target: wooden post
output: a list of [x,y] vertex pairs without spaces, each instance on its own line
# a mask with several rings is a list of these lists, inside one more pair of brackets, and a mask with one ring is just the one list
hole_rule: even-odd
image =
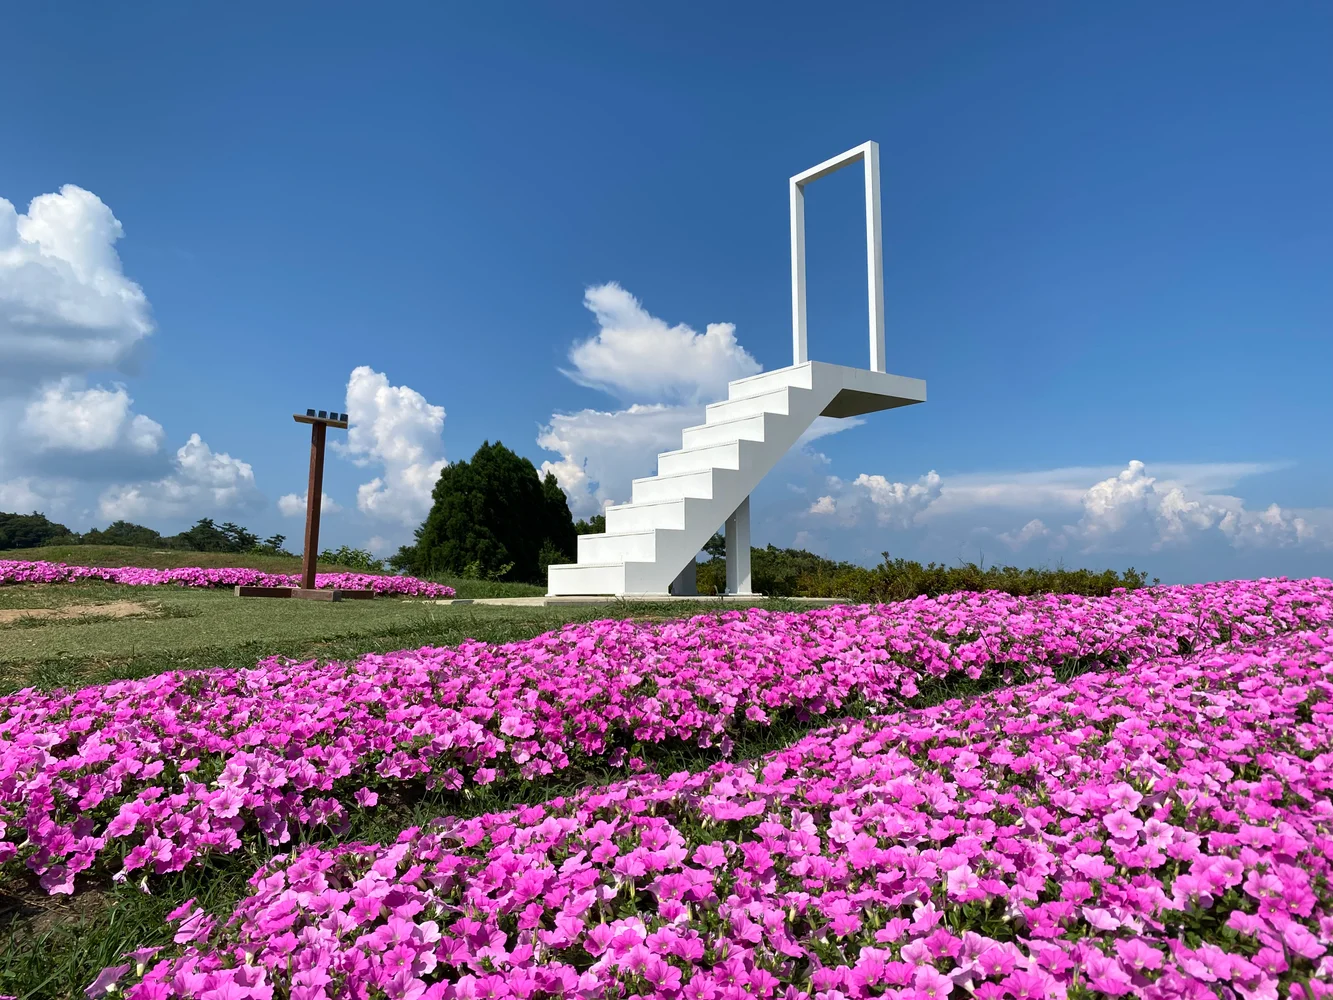
[[311,445],[302,577],[302,589],[315,590],[316,567],[322,495],[322,482],[327,425],[323,422],[313,422],[311,433]]
[[328,426],[345,430],[349,427],[347,413],[309,409],[303,414],[293,414],[295,422],[312,424],[310,461],[307,496],[307,511],[300,587],[271,587],[237,586],[234,591],[238,597],[282,597],[326,601],[340,601],[346,599],[372,599],[375,595],[374,589],[354,590],[333,589],[318,591],[315,586],[319,539],[325,445]]

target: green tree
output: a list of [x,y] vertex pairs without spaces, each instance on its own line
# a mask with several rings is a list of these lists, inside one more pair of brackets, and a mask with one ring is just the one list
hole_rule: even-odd
[[547,566],[552,562],[573,562],[577,551],[577,532],[566,496],[553,473],[548,472],[542,482],[542,490],[546,514],[545,547],[551,550],[551,557],[539,568],[543,577]]
[[543,563],[572,557],[574,526],[562,493],[553,477],[548,477],[550,488],[540,480],[533,464],[499,443],[485,442],[469,460],[445,466],[432,492],[432,507],[423,525],[415,532],[415,545],[404,548],[389,561],[391,566],[418,574],[446,574],[476,578],[539,582],[543,577]]
[[48,520],[45,515],[35,511],[28,515],[0,512],[0,550],[41,547],[58,541],[68,542],[77,541],[77,537],[66,526]]
[[227,538],[232,547],[229,551],[242,552],[248,552],[257,547],[259,540],[257,535],[245,528],[230,522],[225,522],[219,529]]
[[117,520],[103,530],[94,529],[85,534],[81,540],[83,544],[96,544],[141,547],[155,547],[161,545],[163,540],[159,532],[151,528],[122,520]]
[[234,539],[225,530],[221,529],[209,518],[201,518],[188,530],[168,539],[176,547],[193,551],[210,552],[230,552],[237,551]]
[[256,548],[261,551],[277,555],[283,555],[288,554],[284,548],[286,536],[282,534],[274,534],[259,544]]
[[597,514],[586,520],[579,520],[574,526],[577,534],[598,534],[605,533],[606,529],[606,520],[604,514]]

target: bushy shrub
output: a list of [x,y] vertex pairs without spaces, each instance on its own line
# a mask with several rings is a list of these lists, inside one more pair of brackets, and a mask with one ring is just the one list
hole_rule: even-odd
[[[882,553],[883,562],[874,568],[833,561],[801,549],[780,549],[772,545],[752,549],[751,569],[754,592],[770,596],[843,598],[860,603],[882,603],[953,592],[995,590],[1023,596],[1044,593],[1066,593],[1105,597],[1117,588],[1136,589],[1150,584],[1146,574],[1131,567],[1125,571],[999,566],[985,567],[972,562],[952,567],[935,563],[923,564]],[[725,592],[725,556],[720,534],[704,549],[713,557],[698,565],[697,580],[700,595]]]
[[81,539],[82,544],[112,545],[151,548],[161,547],[164,540],[158,531],[144,526],[123,520],[116,520],[104,530],[95,528],[84,534]]
[[364,572],[383,572],[385,568],[384,560],[375,557],[371,552],[364,550],[344,545],[337,549],[325,549],[319,553],[318,558],[319,563],[333,564],[344,566]]

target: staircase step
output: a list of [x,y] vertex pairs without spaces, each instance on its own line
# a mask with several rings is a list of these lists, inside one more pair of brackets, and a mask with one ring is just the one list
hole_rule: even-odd
[[625,592],[626,567],[624,562],[605,562],[607,563],[555,564],[548,567],[548,596],[570,596],[594,594],[617,594]]
[[666,475],[694,471],[700,471],[711,468],[739,469],[741,453],[740,440],[720,444],[675,450],[658,454],[658,475]]
[[[653,562],[658,556],[658,528],[640,530],[579,535],[577,541],[579,565],[583,565],[611,560]],[[678,529],[673,534],[681,534]]]
[[793,386],[781,386],[772,390],[709,404],[705,408],[705,424],[714,424],[728,420],[765,412],[769,412],[788,415]]
[[630,503],[610,506],[605,509],[606,525],[609,531],[628,532],[655,528],[684,529],[686,525],[686,509],[688,501],[679,498],[643,503]]
[[662,475],[633,480],[631,486],[631,497],[634,503],[688,498],[710,499],[714,496],[715,474],[724,470],[711,469],[675,474]]
[[728,386],[728,399],[734,400],[770,391],[783,386],[793,386],[808,389],[813,388],[813,371],[811,363],[807,362],[803,364],[770,371],[730,382]]
[[686,449],[743,440],[763,441],[765,437],[767,421],[777,416],[776,414],[760,413],[760,414],[684,428],[683,441]]

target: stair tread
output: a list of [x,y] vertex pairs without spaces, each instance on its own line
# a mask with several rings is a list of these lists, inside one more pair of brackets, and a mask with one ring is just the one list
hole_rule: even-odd
[[[710,422],[706,419],[705,423],[698,425],[690,425],[694,428],[703,427],[714,427],[746,420],[752,420],[758,417],[762,417],[769,415],[785,416],[787,414],[781,414],[774,411],[763,410],[759,412],[717,420]],[[692,429],[688,426],[685,430]]]
[[681,504],[688,499],[697,500],[701,498],[667,498],[669,499],[635,502],[631,501],[621,504],[613,504],[603,509],[605,513],[612,510],[623,511],[632,508],[643,508],[652,506]]
[[701,475],[715,471],[737,471],[718,466],[711,466],[705,469],[700,469],[684,472],[661,474],[633,479],[631,483],[639,483],[651,481],[656,481]]
[[799,364],[757,373],[753,375],[729,381],[728,386],[743,384],[764,378],[770,378],[782,372],[790,373],[794,374],[797,370],[809,367],[810,361]]
[[652,534],[659,531],[680,531],[684,529],[655,526],[650,528],[635,529],[624,531],[591,532],[578,537],[625,537],[635,535],[643,535]]
[[729,403],[735,403],[758,399],[767,396],[780,394],[796,388],[803,388],[798,386],[793,386],[783,383],[772,389],[767,389],[761,392],[757,392],[751,395],[715,401],[706,405],[710,407],[723,405]]
[[[752,420],[770,415],[775,416],[787,416],[784,414],[779,414],[772,411],[762,411],[759,413],[753,414],[705,423],[684,428],[682,433],[685,431],[717,427],[748,420]],[[731,443],[729,442],[718,442],[721,443]]]
[[[674,457],[710,449],[729,447],[743,442],[756,443],[748,439],[736,439],[738,440],[705,445],[699,445],[688,448],[683,448],[659,453],[657,458]],[[717,426],[713,424],[704,426]]]

